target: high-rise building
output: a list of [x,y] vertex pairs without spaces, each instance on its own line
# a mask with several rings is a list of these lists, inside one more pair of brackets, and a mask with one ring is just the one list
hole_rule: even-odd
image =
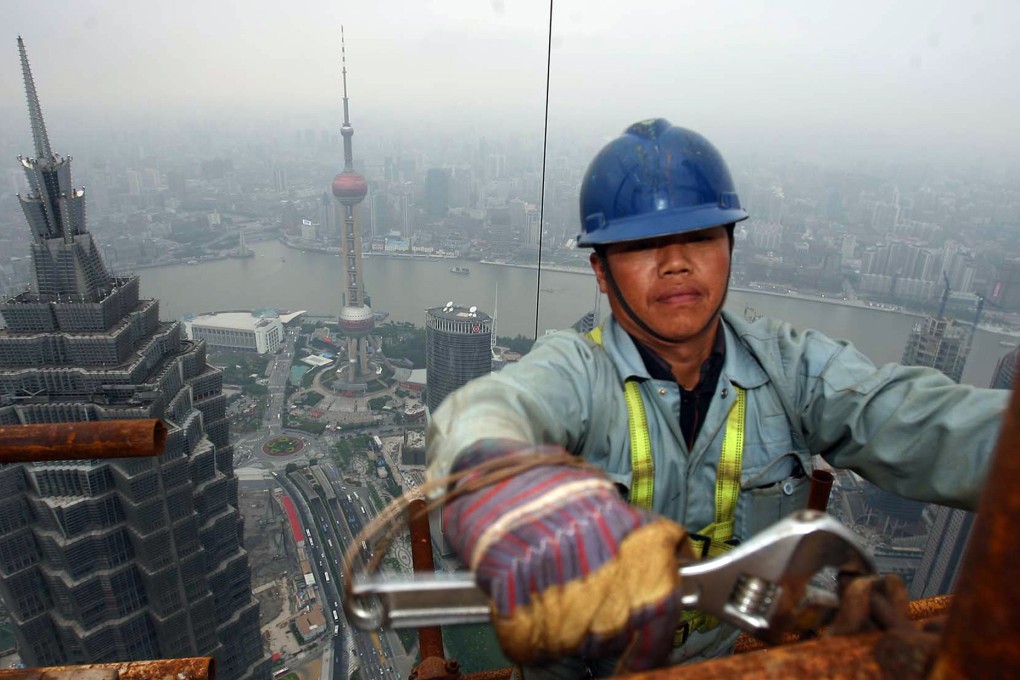
[[431,168],[426,172],[425,185],[425,194],[426,212],[429,218],[438,218],[445,217],[449,210],[450,184],[451,174],[449,168]]
[[1000,308],[1006,311],[1015,311],[1020,310],[1020,258],[1008,259],[997,267],[992,282],[989,299]]
[[492,358],[491,342],[492,330],[492,319],[475,307],[456,306],[451,302],[444,306],[430,309],[426,311],[426,376],[427,386],[426,405],[431,414],[449,394],[473,379],[491,372]]
[[320,198],[318,215],[320,228],[320,235],[323,239],[332,240],[339,238],[340,230],[337,220],[337,215],[336,206],[328,193],[324,192]]
[[947,594],[953,592],[960,565],[966,550],[975,514],[963,510],[942,506],[932,506],[934,515],[920,563],[912,579],[909,593],[912,600]]
[[70,160],[51,151],[23,42],[18,38],[36,157],[21,159],[31,190],[19,199],[31,231],[32,287],[0,305],[6,328],[0,332],[0,423],[6,425],[161,417],[169,431],[162,457],[0,465],[0,593],[10,614],[20,656],[30,667],[212,655],[220,678],[269,678],[269,660],[263,655],[258,602],[252,597],[247,553],[244,549],[220,370],[206,365],[205,344],[185,341],[179,322],[159,322],[159,301],[139,299],[139,277],[111,277],[86,226],[83,190],[71,186]]
[[273,168],[273,188],[276,193],[286,193],[289,188],[286,169],[282,166],[274,163]]
[[971,345],[972,329],[959,324],[953,319],[945,317],[937,317],[928,315],[916,322],[908,339],[902,362],[906,365],[928,366],[939,370],[956,382],[960,381]]
[[[932,520],[920,563],[911,581],[910,593],[913,598],[927,597],[951,592],[965,551],[973,518],[972,513],[957,509],[938,506],[929,506]],[[971,344],[973,329],[959,325],[952,318],[927,316],[915,324],[907,344],[902,363],[937,368],[956,382],[960,381]]]
[[1000,389],[1011,389],[1017,372],[1018,362],[1020,359],[1020,347],[1009,352],[998,361],[995,368],[991,382],[990,387]]
[[341,380],[349,390],[363,390],[372,374],[369,364],[368,353],[371,332],[374,327],[374,314],[365,299],[362,270],[361,232],[356,223],[355,206],[364,199],[368,191],[366,178],[354,170],[352,139],[354,132],[349,117],[349,102],[347,94],[346,61],[342,31],[342,64],[344,121],[341,128],[344,150],[344,168],[332,181],[332,194],[342,204],[343,222],[341,229],[341,249],[344,259],[345,275],[345,293],[339,319],[340,330],[347,340],[347,365],[337,371]]

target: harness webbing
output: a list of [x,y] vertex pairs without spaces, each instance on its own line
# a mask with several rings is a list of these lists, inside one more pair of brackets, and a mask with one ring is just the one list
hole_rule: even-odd
[[[637,381],[629,378],[625,383],[625,397],[628,414],[628,427],[630,439],[632,476],[629,500],[631,504],[644,509],[651,509],[654,495],[654,464],[646,414]],[[601,346],[603,342],[601,325],[591,330],[589,335],[595,343]]]
[[[746,392],[741,388],[734,386],[736,400],[728,413],[716,478],[714,521],[696,533],[690,535],[696,554],[703,558],[715,557],[732,549],[734,520],[740,489],[746,410]],[[636,379],[627,379],[624,386],[628,417],[628,428],[630,437],[632,477],[629,502],[638,507],[651,510],[654,495],[654,466],[646,413]],[[708,630],[718,625],[718,620],[697,611],[689,610],[684,612],[675,639],[675,644],[682,644],[693,630]],[[603,344],[602,327],[595,327],[588,335],[598,346]]]

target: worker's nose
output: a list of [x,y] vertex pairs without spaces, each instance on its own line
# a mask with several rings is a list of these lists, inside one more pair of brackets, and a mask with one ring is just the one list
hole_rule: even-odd
[[686,243],[671,243],[660,248],[659,257],[659,271],[660,275],[682,274],[690,272],[692,264],[690,258],[690,251]]

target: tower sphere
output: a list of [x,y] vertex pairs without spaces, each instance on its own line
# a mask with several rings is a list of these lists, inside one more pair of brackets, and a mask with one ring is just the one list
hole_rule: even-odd
[[347,335],[353,335],[355,336],[368,334],[374,327],[374,315],[371,309],[366,306],[344,306],[341,311],[338,319],[341,332]]
[[332,184],[332,192],[335,198],[345,205],[354,205],[361,202],[367,194],[368,189],[365,177],[358,173],[351,171],[345,171],[336,175]]

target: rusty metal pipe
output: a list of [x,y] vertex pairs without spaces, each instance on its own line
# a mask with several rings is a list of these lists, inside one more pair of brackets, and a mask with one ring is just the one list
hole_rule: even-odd
[[832,486],[834,481],[834,475],[827,470],[815,469],[811,475],[810,481],[809,496],[807,508],[821,512],[826,512]]
[[65,666],[42,667],[0,671],[0,680],[71,680],[75,678],[109,678],[119,680],[152,680],[166,678],[172,678],[176,680],[215,680],[215,660],[211,657],[194,657],[190,658]]
[[0,463],[17,463],[64,460],[84,460],[104,458],[149,457],[159,456],[164,450],[167,434],[166,426],[158,419],[121,420],[0,426]]
[[1020,494],[1016,485],[1020,475],[1020,395],[1016,381],[979,504],[943,637],[931,676],[936,679],[957,678],[1014,677],[1020,672],[1020,582],[1016,577],[1016,557],[1020,552],[1020,536],[1016,524],[1020,511]]
[[[953,595],[942,595],[911,601],[908,606],[907,617],[914,622],[920,622],[943,617],[949,613]],[[752,636],[747,633],[741,633],[735,642],[734,654],[740,654],[774,648],[776,645],[770,644]],[[784,637],[778,644],[789,644],[802,641],[825,634],[827,627],[809,635],[792,633]]]
[[731,680],[735,678],[761,679],[804,678],[854,679],[883,677],[881,668],[874,652],[875,646],[884,633],[876,631],[853,636],[837,636],[783,646],[771,647],[767,650],[731,656],[690,665],[667,668],[625,676],[631,680],[675,680],[686,677],[702,680]]
[[[412,558],[413,567],[415,572],[426,572],[431,573],[435,571],[429,522],[429,518],[424,500],[419,498],[410,502],[408,519],[410,527]],[[431,657],[444,659],[444,648],[441,628],[436,626],[418,628],[420,657],[423,661]]]

